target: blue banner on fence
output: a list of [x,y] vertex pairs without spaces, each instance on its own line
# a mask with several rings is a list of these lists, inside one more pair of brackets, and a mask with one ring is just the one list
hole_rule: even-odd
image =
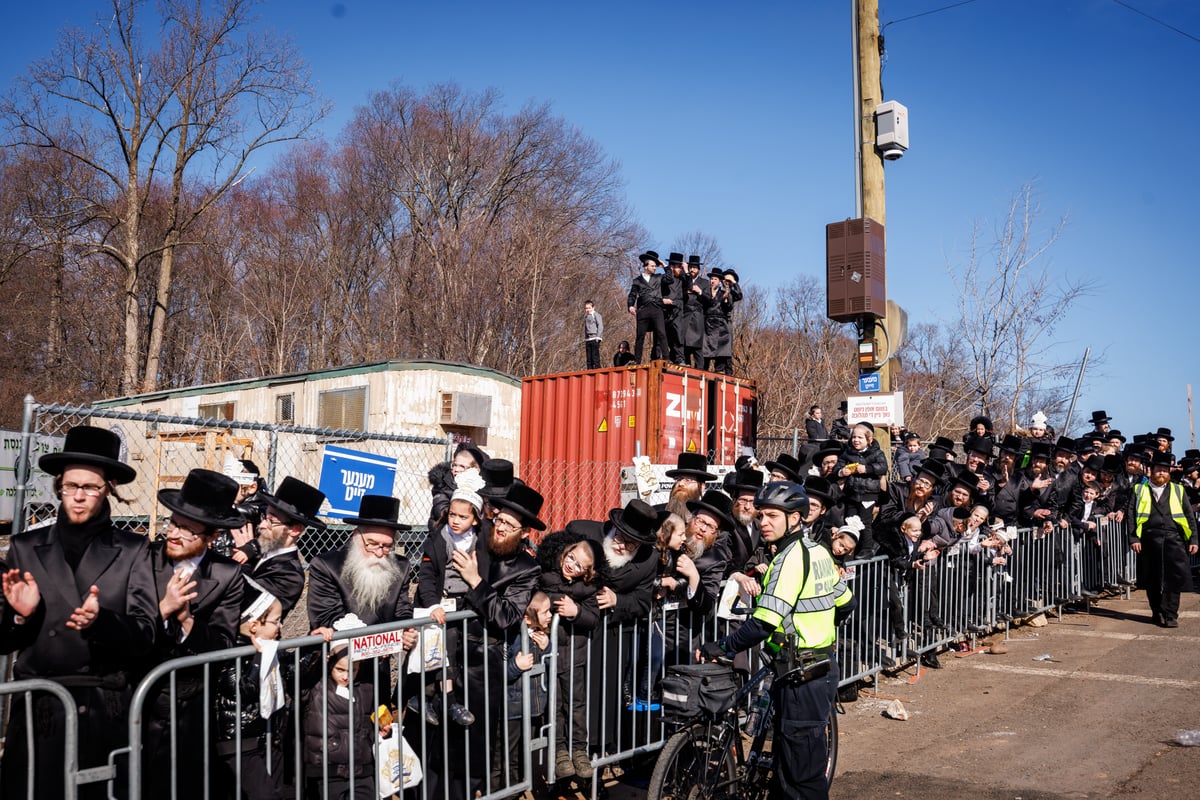
[[326,495],[331,507],[327,515],[334,517],[357,516],[361,497],[365,494],[392,496],[397,464],[396,459],[328,445],[324,449],[319,488]]

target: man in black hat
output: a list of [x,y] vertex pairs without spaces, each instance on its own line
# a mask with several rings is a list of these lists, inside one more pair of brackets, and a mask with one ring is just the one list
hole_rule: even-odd
[[368,625],[412,618],[412,604],[410,596],[410,569],[408,560],[393,550],[397,533],[410,527],[398,522],[399,500],[390,496],[364,495],[360,501],[359,515],[344,520],[355,526],[345,546],[319,555],[310,562],[307,601],[309,623],[315,632],[320,629],[332,630],[334,622],[352,613]]
[[842,443],[849,441],[851,432],[847,416],[848,404],[846,400],[839,401],[839,408],[840,416],[832,421],[830,431],[830,438]]
[[667,338],[663,307],[664,296],[669,295],[672,279],[670,273],[658,274],[656,269],[663,265],[656,251],[649,250],[639,256],[643,272],[634,279],[628,294],[628,310],[636,319],[634,358],[637,363],[642,363],[645,334],[653,333],[651,359],[663,359],[667,354]]
[[708,472],[708,460],[703,454],[684,452],[678,455],[676,468],[665,472],[665,476],[674,480],[666,506],[667,511],[677,514],[686,521],[691,516],[686,504],[700,499],[705,484],[717,480],[717,476]]
[[1110,431],[1110,425],[1111,419],[1104,410],[1097,410],[1092,412],[1091,417],[1091,421],[1094,427],[1095,432],[1102,435],[1107,435]]
[[1196,515],[1187,500],[1182,486],[1170,480],[1172,460],[1168,453],[1155,453],[1149,464],[1149,480],[1134,486],[1125,514],[1127,534],[1133,551],[1138,554],[1137,565],[1138,586],[1145,591],[1155,624],[1169,628],[1177,628],[1180,592],[1193,590],[1189,558],[1197,553],[1198,532]]
[[1019,517],[1019,493],[1020,483],[1018,466],[1022,456],[1022,439],[1011,434],[1004,437],[998,447],[998,454],[995,461],[988,469],[988,474],[995,487],[992,510],[993,515],[1012,525],[1016,525]]
[[684,365],[700,368],[704,367],[700,351],[703,346],[704,324],[703,308],[700,298],[708,283],[701,273],[702,262],[699,255],[689,255],[687,266],[687,274],[684,280],[684,334],[683,338],[684,354]]
[[750,563],[755,551],[761,546],[761,536],[757,521],[754,499],[764,482],[762,470],[746,467],[727,474],[724,481],[724,488],[732,500],[732,515],[734,523],[729,539],[730,555],[725,577],[741,576],[745,578],[751,569]]
[[706,492],[700,500],[687,502],[687,508],[692,513],[685,532],[684,552],[677,563],[677,569],[682,575],[699,579],[698,591],[688,593],[687,606],[692,615],[692,629],[698,633],[703,620],[707,619],[715,607],[720,594],[720,584],[724,577],[731,558],[729,538],[735,523],[732,514],[732,500],[721,491],[713,489]]
[[[155,645],[145,664],[145,671],[170,659],[227,649],[236,643],[244,584],[239,564],[209,547],[220,531],[240,528],[245,519],[232,507],[238,495],[238,483],[223,474],[205,469],[192,469],[179,489],[163,489],[158,492],[159,502],[170,511],[159,539],[150,545],[149,552],[163,624],[158,630]],[[206,711],[203,673],[191,670],[176,671],[173,687],[165,677],[157,685],[148,707],[145,740],[148,744],[147,796],[165,796],[200,797],[203,789],[203,761],[192,748],[203,739],[203,724]],[[180,756],[185,748],[191,757]]]
[[684,364],[684,342],[686,330],[685,304],[689,281],[685,273],[685,267],[682,253],[674,252],[669,254],[667,267],[671,278],[670,286],[664,290],[663,305],[670,362],[677,364]]
[[964,438],[964,448],[966,455],[964,471],[972,474],[977,478],[974,491],[975,501],[992,508],[996,490],[996,482],[989,466],[996,446],[991,437],[969,434]]
[[498,508],[491,503],[493,499],[505,497],[509,488],[515,485],[525,485],[521,479],[515,477],[514,466],[510,460],[495,458],[488,458],[481,467],[480,475],[484,482],[484,486],[477,491],[483,502],[483,517],[489,521],[495,518]]
[[789,453],[782,453],[774,460],[765,462],[765,466],[768,471],[768,481],[789,481],[802,484],[804,480],[803,469],[803,463],[797,458]]
[[275,494],[260,494],[265,510],[258,526],[258,544],[261,555],[258,559],[243,566],[243,573],[275,596],[282,605],[282,619],[296,606],[304,589],[305,575],[297,544],[308,527],[323,531],[327,526],[317,515],[325,499],[324,493],[312,486],[289,475],[284,478]]
[[1050,472],[1051,447],[1049,442],[1034,440],[1029,448],[1030,463],[1020,477],[1019,497],[1019,525],[1039,527],[1044,532],[1048,532],[1060,516],[1060,503],[1054,490],[1054,479]]
[[705,369],[728,375],[732,375],[732,335],[730,323],[733,301],[723,279],[723,273],[714,267],[709,274],[709,285],[699,296],[703,311],[704,333],[701,355],[704,359]]
[[[137,473],[119,459],[121,441],[111,430],[80,425],[67,431],[62,452],[42,455],[38,467],[54,476],[54,491],[61,500],[55,523],[13,536],[2,583],[5,600],[2,649],[6,652],[19,651],[12,671],[16,680],[43,678],[62,683],[73,698],[78,724],[78,766],[84,769],[104,766],[110,751],[126,742],[127,716],[132,691],[131,672],[151,648],[161,623],[146,538],[119,529],[112,523],[109,497],[117,497],[117,486],[133,481]],[[34,695],[31,719],[26,714],[26,703],[12,703],[0,784],[0,795],[14,798],[27,796],[30,754],[27,748],[27,723],[33,727],[33,796],[44,799],[63,796],[65,718],[61,701],[48,695]],[[80,787],[80,798],[105,796],[103,783]]]
[[[541,572],[537,560],[525,549],[531,530],[544,531],[547,525],[538,517],[544,502],[542,495],[529,486],[513,485],[504,496],[490,500],[498,510],[486,534],[486,546],[467,551],[455,549],[446,565],[455,568],[467,586],[459,610],[472,610],[478,615],[467,623],[463,652],[471,655],[463,663],[467,688],[465,700],[477,723],[465,729],[457,726],[447,731],[450,753],[455,753],[454,762],[461,764],[461,753],[469,751],[471,760],[465,777],[460,769],[450,770],[448,777],[430,769],[429,795],[438,797],[443,791],[439,781],[449,778],[451,797],[474,796],[475,791],[484,792],[490,757],[484,742],[497,743],[506,693],[505,660],[512,635],[520,626]],[[467,751],[457,746],[464,729],[471,739]],[[453,759],[447,758],[440,761],[449,766]]]

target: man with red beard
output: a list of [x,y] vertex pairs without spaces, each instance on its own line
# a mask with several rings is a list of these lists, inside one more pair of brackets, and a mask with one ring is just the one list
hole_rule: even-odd
[[1168,628],[1177,628],[1180,592],[1192,590],[1192,578],[1188,559],[1197,553],[1197,520],[1181,485],[1170,480],[1172,458],[1169,453],[1158,452],[1152,456],[1149,465],[1149,480],[1135,485],[1126,508],[1125,523],[1132,550],[1138,555],[1137,564],[1138,587],[1145,591],[1155,624]]
[[717,480],[717,476],[708,472],[708,460],[703,454],[685,452],[678,455],[677,468],[666,472],[666,477],[675,479],[666,507],[668,512],[677,514],[686,521],[691,516],[687,509],[687,503],[700,500],[704,484]]
[[[447,563],[456,569],[467,587],[460,610],[472,610],[478,615],[467,623],[463,651],[466,656],[460,663],[467,685],[465,702],[477,721],[466,730],[456,725],[446,729],[448,754],[457,753],[456,764],[461,765],[462,753],[470,751],[469,773],[463,776],[461,767],[446,771],[449,760],[433,758],[430,769],[429,797],[443,794],[442,780],[450,780],[449,797],[473,796],[477,790],[485,794],[500,787],[486,787],[490,756],[484,743],[498,743],[507,691],[504,665],[508,644],[522,621],[542,569],[525,547],[531,530],[545,531],[547,525],[538,517],[544,501],[542,495],[529,486],[513,484],[504,496],[490,499],[497,512],[486,535],[486,546],[452,552]],[[462,739],[464,733],[470,737],[468,749]]]
[[[3,573],[4,608],[0,651],[19,651],[13,669],[16,680],[42,678],[64,684],[78,710],[78,766],[84,769],[103,766],[110,750],[125,743],[131,690],[128,675],[136,660],[148,651],[161,624],[145,537],[119,530],[111,520],[110,496],[118,499],[117,486],[134,481],[137,471],[120,460],[121,441],[111,430],[80,425],[67,431],[62,452],[42,455],[38,467],[54,476],[54,489],[61,502],[55,523],[13,536],[7,557],[9,570]],[[62,702],[46,693],[32,698],[32,720],[27,714],[27,702],[12,703],[0,782],[0,796],[52,798],[63,796],[65,722]],[[105,797],[103,783],[80,786],[79,798]],[[32,735],[32,754],[26,743]]]
[[[244,582],[239,564],[209,547],[222,530],[240,528],[245,520],[233,507],[238,493],[238,483],[223,474],[205,469],[193,469],[186,477],[180,489],[160,489],[159,500],[170,512],[162,537],[150,545],[150,560],[156,583],[162,624],[145,670],[170,659],[225,649],[236,643]],[[204,742],[205,680],[201,671],[185,670],[175,672],[174,687],[165,678],[158,684],[147,711],[147,796],[173,796],[200,797],[203,791],[203,760],[195,750],[195,743]],[[180,757],[180,742],[191,757]]]

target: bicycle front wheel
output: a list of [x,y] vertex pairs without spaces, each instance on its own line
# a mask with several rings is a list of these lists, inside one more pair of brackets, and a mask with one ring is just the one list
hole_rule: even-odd
[[709,753],[710,743],[701,730],[690,728],[677,733],[667,740],[660,752],[652,774],[647,792],[647,800],[699,800],[732,796],[736,766],[732,752],[726,747],[719,753]]
[[827,785],[831,786],[833,782],[835,772],[838,753],[838,727],[837,718],[838,714],[837,705],[835,704],[831,711],[827,724],[827,745],[828,755],[826,773]]

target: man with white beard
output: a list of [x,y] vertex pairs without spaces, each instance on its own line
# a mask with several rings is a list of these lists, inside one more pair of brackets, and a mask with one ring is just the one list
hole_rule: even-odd
[[[399,500],[390,496],[364,495],[360,502],[359,517],[348,517],[345,521],[356,526],[344,548],[324,553],[310,562],[307,606],[310,626],[314,629],[332,629],[334,621],[352,613],[369,626],[413,617],[409,588],[411,580],[408,560],[393,551],[396,533],[409,527],[398,523]],[[406,638],[416,639],[416,631],[406,631]]]
[[666,472],[664,476],[675,479],[666,507],[667,511],[677,514],[685,520],[690,519],[690,513],[687,509],[687,503],[699,500],[705,483],[717,480],[717,476],[708,472],[708,460],[703,454],[685,452],[678,455],[677,468]]
[[242,565],[243,574],[268,591],[280,601],[282,608],[281,621],[294,608],[303,592],[305,577],[297,546],[299,540],[308,527],[324,531],[327,524],[316,517],[325,498],[324,493],[304,482],[290,476],[283,479],[275,495],[259,494],[266,507],[257,529],[257,544],[261,555],[257,560]]

